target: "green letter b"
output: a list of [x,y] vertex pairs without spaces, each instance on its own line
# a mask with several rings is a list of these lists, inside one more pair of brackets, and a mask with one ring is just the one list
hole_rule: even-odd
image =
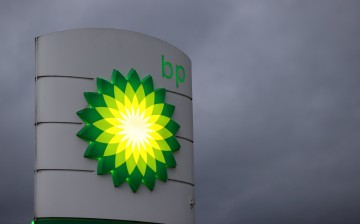
[[[166,77],[167,79],[171,79],[173,74],[173,70],[172,65],[170,62],[165,61],[164,55],[162,55],[162,77]],[[165,70],[168,65],[170,73],[169,75],[166,74],[166,70]]]

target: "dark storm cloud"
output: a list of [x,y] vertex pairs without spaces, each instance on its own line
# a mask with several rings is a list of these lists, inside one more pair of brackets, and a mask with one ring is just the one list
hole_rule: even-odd
[[191,57],[193,65],[193,80],[197,213],[197,223],[360,223],[360,176],[359,149],[360,129],[360,43],[360,3],[355,0],[271,0],[238,1],[127,1],[1,1],[0,6],[0,56],[1,150],[0,214],[4,223],[27,223],[32,218],[33,204],[34,92],[34,37],[54,31],[84,27],[104,27],[128,29],[149,34],[168,41],[183,50]]
[[359,223],[360,175],[355,171],[359,169],[359,106],[360,100],[358,86],[360,82],[359,47],[356,42],[360,35],[358,2],[353,1],[247,1],[234,7],[227,21],[219,31],[208,38],[214,48],[203,48],[203,67],[194,67],[194,74],[205,73],[206,77],[194,77],[194,85],[203,83],[204,89],[194,90],[195,106],[195,134],[198,141],[196,149],[197,171],[204,175],[197,175],[199,205],[201,209],[198,214],[200,223]]

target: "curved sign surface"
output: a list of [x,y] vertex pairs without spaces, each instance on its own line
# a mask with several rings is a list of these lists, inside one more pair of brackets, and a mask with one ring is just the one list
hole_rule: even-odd
[[164,223],[175,224],[194,223],[194,184],[191,61],[182,51],[167,43],[156,38],[134,32],[114,29],[79,29],[53,33],[36,38],[36,146],[35,177],[35,222],[40,224],[71,223]]

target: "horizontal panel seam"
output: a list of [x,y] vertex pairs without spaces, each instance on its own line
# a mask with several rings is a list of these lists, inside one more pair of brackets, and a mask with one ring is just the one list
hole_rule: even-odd
[[192,143],[194,143],[194,141],[190,139],[176,135],[175,136],[175,137],[188,141]]
[[37,122],[36,121],[35,126],[42,124],[75,124],[80,125],[84,123],[78,122],[70,122],[54,121],[47,121],[45,122]]
[[78,172],[95,172],[95,170],[79,169],[36,169],[35,172],[48,171],[63,171]]
[[[37,79],[44,78],[69,78],[80,79],[91,80],[91,81],[95,79],[95,78],[84,77],[78,76],[74,76],[58,75],[43,75],[39,76],[36,76],[35,78],[35,82]],[[178,94],[177,95],[185,97],[191,100],[192,100],[192,97],[188,96],[184,94],[169,90],[166,89],[166,91],[174,94]]]
[[195,185],[191,183],[184,181],[172,179],[168,178],[168,181],[171,181],[180,183],[190,185],[194,187]]
[[44,75],[40,76],[36,76],[35,80],[36,78],[36,80],[42,78],[69,78],[82,79],[89,80],[93,80],[96,78],[84,77],[77,76],[63,75]]
[[162,224],[160,223],[153,223],[142,221],[136,221],[122,220],[108,219],[90,218],[69,217],[51,217],[43,216],[40,216],[33,218],[38,221],[47,221],[45,222],[52,221],[60,221],[70,223],[75,223],[74,220],[77,221],[94,221],[94,220],[98,221],[102,221],[106,223],[111,223],[113,224],[120,223],[118,224],[122,223],[127,222],[125,223],[142,224]]
[[[34,171],[34,172],[51,171],[56,171],[73,172],[80,172],[93,173],[96,171],[94,170],[78,169],[37,169],[35,170]],[[168,178],[168,181],[172,181],[184,184],[189,184],[187,185],[195,186],[195,185],[189,182]]]
[[166,91],[174,94],[178,94],[177,95],[185,97],[191,100],[192,102],[192,97],[188,96],[184,94],[179,93],[174,91],[168,90],[166,88]]

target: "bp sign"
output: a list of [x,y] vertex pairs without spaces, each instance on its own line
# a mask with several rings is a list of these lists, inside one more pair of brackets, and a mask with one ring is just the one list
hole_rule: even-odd
[[104,174],[111,173],[115,187],[127,181],[133,192],[136,192],[142,182],[149,190],[153,190],[156,178],[166,182],[167,180],[167,167],[175,168],[176,164],[173,154],[173,152],[179,149],[180,145],[175,136],[180,126],[170,118],[175,110],[175,106],[165,103],[165,89],[154,89],[153,79],[150,75],[141,80],[135,69],[131,69],[126,78],[117,70],[113,70],[111,82],[97,77],[97,86],[98,92],[85,92],[84,95],[89,107],[82,110],[77,113],[86,125],[76,134],[89,143],[85,153],[85,157],[98,160],[97,174]]
[[191,67],[190,59],[180,50],[165,42],[149,36],[129,31],[109,29],[80,29],[53,33],[36,38],[36,123],[35,184],[35,223],[41,224],[92,223],[182,223],[194,223],[194,189]]

